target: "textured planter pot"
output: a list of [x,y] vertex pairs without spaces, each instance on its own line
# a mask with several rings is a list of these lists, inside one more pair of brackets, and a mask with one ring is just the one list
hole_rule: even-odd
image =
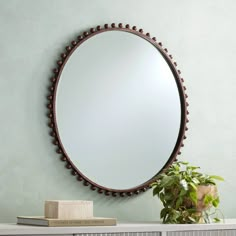
[[208,209],[213,205],[209,204],[207,206],[204,202],[204,199],[206,195],[209,195],[215,198],[218,196],[217,187],[214,185],[205,185],[207,186],[202,185],[197,187],[197,203],[196,207],[198,212],[196,213],[199,217],[199,219],[198,223],[201,224],[206,223],[203,216],[203,211],[207,210]]
[[201,185],[197,187],[197,203],[196,207],[199,212],[201,212],[210,208],[211,206],[210,204],[206,205],[205,206],[204,199],[207,194],[215,198],[218,196],[217,189],[218,188],[214,185],[209,185],[203,186],[205,185]]
[[187,208],[191,208],[196,207],[197,211],[195,214],[196,217],[199,218],[198,222],[196,223],[205,223],[203,215],[203,212],[208,209],[213,205],[209,204],[207,206],[204,202],[204,199],[206,195],[209,195],[215,198],[218,196],[217,189],[218,188],[214,185],[199,185],[197,188],[197,204],[193,203],[190,199],[186,199],[184,203],[184,204]]

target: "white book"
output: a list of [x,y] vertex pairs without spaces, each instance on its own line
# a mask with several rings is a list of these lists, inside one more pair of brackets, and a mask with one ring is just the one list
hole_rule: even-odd
[[84,219],[72,219],[68,220],[64,219],[52,219],[46,218],[42,216],[18,216],[17,219],[17,224],[30,225],[40,226],[53,227],[67,227],[72,226],[70,227],[81,226],[113,226],[117,224],[117,220],[115,218],[95,217]]

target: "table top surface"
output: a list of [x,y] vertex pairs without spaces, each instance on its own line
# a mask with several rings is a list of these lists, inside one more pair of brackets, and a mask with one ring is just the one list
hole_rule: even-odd
[[236,229],[236,219],[227,219],[219,223],[203,224],[163,224],[159,222],[151,221],[153,222],[123,222],[119,223],[115,226],[96,226],[82,227],[84,226],[78,227],[50,227],[36,226],[18,225],[14,223],[4,223],[0,224],[0,235],[22,235],[39,234],[43,235],[44,234],[69,234],[92,233],[105,233],[128,232],[146,232],[177,231],[182,231],[205,230],[225,230]]

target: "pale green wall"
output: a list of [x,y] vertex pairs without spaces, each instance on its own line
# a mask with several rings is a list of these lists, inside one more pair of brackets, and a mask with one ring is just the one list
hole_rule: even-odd
[[158,200],[152,197],[151,191],[136,197],[123,199],[115,198],[107,198],[91,191],[80,185],[62,165],[52,147],[48,133],[45,105],[46,88],[54,63],[65,44],[83,30],[100,24],[116,22],[128,23],[144,29],[162,41],[175,57],[183,72],[188,90],[190,107],[190,121],[188,136],[182,158],[202,167],[204,171],[221,175],[227,180],[219,186],[222,200],[221,208],[227,218],[232,218],[236,216],[236,206],[234,202],[236,191],[236,173],[235,169],[236,153],[235,143],[236,139],[236,111],[235,107],[236,95],[236,71],[235,67],[236,39],[235,20],[236,4],[234,0],[122,0],[0,0],[0,135],[0,222],[14,222],[17,215],[43,215],[43,202],[47,199],[84,199],[93,200],[95,205],[95,214],[102,216],[114,216],[121,220],[154,220],[159,219],[160,204]]

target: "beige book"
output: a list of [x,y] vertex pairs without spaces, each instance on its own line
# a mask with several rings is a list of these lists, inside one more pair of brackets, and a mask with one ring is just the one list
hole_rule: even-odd
[[75,200],[66,200],[68,201],[62,200],[47,200],[49,201],[45,201],[44,212],[44,214],[45,218],[49,218],[68,219],[79,219],[92,218],[93,216],[93,201]]
[[73,219],[69,220],[61,219],[51,219],[43,217],[37,216],[18,216],[17,219],[17,224],[30,225],[40,226],[53,227],[60,227],[79,226],[113,226],[117,224],[117,220],[114,218],[95,217],[87,219]]

